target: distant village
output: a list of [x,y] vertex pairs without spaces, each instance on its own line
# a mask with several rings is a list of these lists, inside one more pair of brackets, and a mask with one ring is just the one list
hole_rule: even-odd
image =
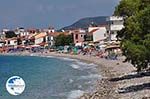
[[[114,51],[120,51],[120,43],[116,36],[117,35],[117,31],[119,31],[124,27],[123,22],[124,24],[124,19],[123,17],[115,16],[111,16],[107,18],[106,17],[107,23],[107,24],[102,25],[98,26],[94,26],[90,25],[87,29],[83,29],[67,30],[63,30],[60,32],[56,31],[55,28],[51,27],[50,27],[46,29],[25,29],[22,27],[20,27],[14,30],[4,29],[1,31],[0,36],[0,52],[3,53],[8,52],[14,50],[29,50],[31,51],[33,49],[53,49],[55,45],[55,38],[61,34],[68,35],[72,35],[73,39],[73,42],[74,46],[82,46],[82,47],[86,45],[93,46],[98,46],[101,50],[105,50],[110,49]],[[8,35],[9,35],[9,32],[11,37],[14,32],[15,36],[10,38]]]

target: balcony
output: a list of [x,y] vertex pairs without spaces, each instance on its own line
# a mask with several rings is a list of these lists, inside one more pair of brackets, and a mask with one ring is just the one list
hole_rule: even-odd
[[124,25],[111,25],[110,28],[111,31],[118,31],[124,28]]

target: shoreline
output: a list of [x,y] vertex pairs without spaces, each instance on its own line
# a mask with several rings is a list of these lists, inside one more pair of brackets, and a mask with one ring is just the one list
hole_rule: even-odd
[[[136,78],[135,68],[129,63],[124,63],[122,62],[124,58],[120,56],[118,60],[108,60],[92,56],[74,55],[59,53],[53,52],[49,52],[51,53],[24,53],[0,54],[1,55],[11,55],[30,56],[49,56],[60,57],[64,57],[68,58],[77,59],[87,63],[93,63],[99,65],[96,67],[99,73],[100,73],[102,77],[102,79],[97,81],[97,87],[95,92],[91,93],[86,93],[78,99],[150,99],[150,94],[149,96],[150,90],[150,78],[148,74],[148,76],[138,77]],[[146,88],[144,87],[143,89],[139,90],[138,87],[140,87],[141,83],[143,84],[147,84]],[[130,76],[135,76],[135,79],[134,77],[129,79],[130,78],[124,78],[122,77],[127,77]],[[133,88],[132,90],[132,87],[134,85],[135,85]],[[120,78],[121,80],[118,79]],[[136,89],[134,88],[137,87]],[[129,93],[128,91],[129,89]],[[128,92],[125,92],[126,91]],[[149,98],[146,98],[147,97]]]

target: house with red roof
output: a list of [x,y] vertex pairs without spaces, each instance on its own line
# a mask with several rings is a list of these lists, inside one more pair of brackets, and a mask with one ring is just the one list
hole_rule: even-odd
[[85,30],[77,29],[78,30],[73,30],[69,32],[72,34],[73,34],[73,38],[74,42],[75,45],[81,43],[83,43],[85,40],[86,31]]
[[47,46],[48,46],[48,36],[46,32],[42,32],[40,33],[36,33],[38,34],[34,36],[35,40],[35,45],[39,45],[44,47]]

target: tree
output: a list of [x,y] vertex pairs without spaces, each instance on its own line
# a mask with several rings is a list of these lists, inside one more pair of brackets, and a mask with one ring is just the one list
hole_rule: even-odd
[[123,53],[126,57],[126,61],[131,62],[137,69],[137,71],[141,71],[141,70],[146,68],[149,66],[150,62],[150,25],[150,1],[148,0],[122,0],[118,6],[117,5],[116,9],[113,15],[126,16],[125,23],[124,21],[125,28],[120,31],[119,31],[117,36],[121,41],[121,46]]
[[145,8],[149,6],[150,2],[150,0],[121,0],[119,5],[115,8],[114,15],[123,16],[129,16],[127,17],[134,15],[140,11],[140,10],[144,10]]
[[6,34],[6,38],[8,38],[17,37],[17,36],[14,31],[8,31],[4,34]]
[[58,46],[62,46],[69,45],[73,43],[73,39],[72,35],[67,35],[62,34],[58,35],[55,39],[55,45]]

